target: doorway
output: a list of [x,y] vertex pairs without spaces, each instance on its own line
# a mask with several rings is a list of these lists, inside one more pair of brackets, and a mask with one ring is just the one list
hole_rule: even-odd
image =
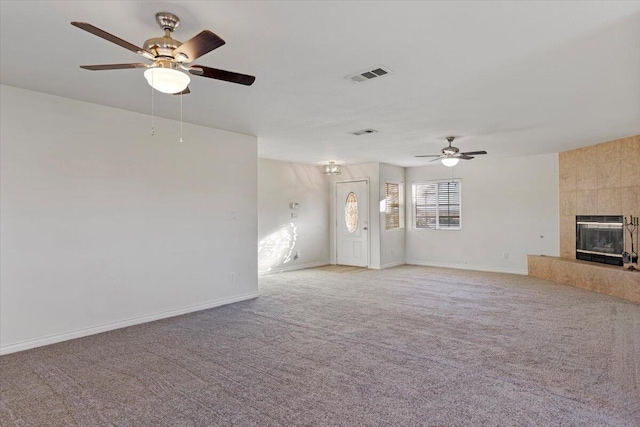
[[368,180],[356,180],[358,181],[336,182],[336,264],[341,265],[368,267],[369,259],[369,219]]

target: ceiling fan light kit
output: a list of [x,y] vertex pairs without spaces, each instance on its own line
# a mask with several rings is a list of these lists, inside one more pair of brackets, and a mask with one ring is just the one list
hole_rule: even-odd
[[188,86],[190,82],[190,77],[186,74],[174,68],[151,67],[144,71],[144,76],[151,87],[161,92],[169,94],[176,94],[185,90]]
[[459,160],[458,158],[454,157],[444,157],[446,158],[442,158],[441,161],[443,165],[448,167],[452,167],[458,164]]

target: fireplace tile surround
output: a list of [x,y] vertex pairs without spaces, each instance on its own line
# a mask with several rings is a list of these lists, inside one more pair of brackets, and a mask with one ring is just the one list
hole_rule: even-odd
[[[583,261],[576,261],[576,215],[607,215],[640,216],[640,135],[633,136],[560,153],[559,164],[560,257],[529,257],[529,275],[623,298],[640,303],[640,272],[623,271],[621,267],[615,267]],[[630,252],[630,244],[627,233],[626,238],[626,251]],[[618,286],[614,277],[622,281]]]
[[640,216],[640,135],[630,137],[560,153],[559,158],[560,229],[560,254],[562,258],[575,259],[575,215],[628,215]]
[[640,304],[640,272],[634,272],[626,271],[619,267],[578,260],[572,260],[555,257],[528,255],[528,275],[571,286],[625,299]]

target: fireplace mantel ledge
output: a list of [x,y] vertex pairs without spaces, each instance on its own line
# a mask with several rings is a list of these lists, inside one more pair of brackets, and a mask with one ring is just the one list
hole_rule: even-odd
[[534,277],[609,295],[625,299],[640,304],[640,271],[628,271],[622,267],[571,259],[540,255],[528,255],[528,274]]

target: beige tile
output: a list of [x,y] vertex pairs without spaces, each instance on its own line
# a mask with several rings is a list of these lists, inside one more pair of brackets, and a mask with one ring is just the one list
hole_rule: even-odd
[[623,283],[623,293],[622,298],[632,301],[640,303],[640,273],[628,272],[623,272],[625,275],[625,279]]
[[584,289],[595,291],[594,281],[591,274],[591,268],[583,265],[571,265],[571,273],[575,278],[574,286]]
[[578,164],[578,155],[577,150],[572,150],[568,151],[559,153],[559,164],[560,170],[567,168],[571,168],[575,169]]
[[558,280],[557,281],[564,284],[575,286],[576,284],[577,275],[575,274],[574,269],[572,264],[566,264],[557,262],[552,264],[550,271]]
[[598,145],[593,145],[591,146],[584,147],[577,150],[577,166],[578,168],[584,165],[593,164],[602,160],[598,157]]
[[597,215],[620,215],[622,211],[622,197],[621,199],[622,192],[620,188],[607,188],[598,190],[597,197]]
[[568,192],[576,190],[576,167],[570,168],[562,168],[561,166],[559,176],[559,192]]
[[560,192],[560,216],[565,215],[576,216],[576,192],[574,191],[572,192],[564,193]]
[[621,187],[621,160],[612,160],[598,164],[597,170],[598,184],[598,189],[602,189],[611,188]]
[[640,273],[635,273],[623,270],[619,267],[606,266],[601,264],[551,257],[528,256],[529,274],[540,278],[618,297],[640,303]]
[[593,163],[583,163],[578,166],[576,170],[576,190],[592,190],[598,188],[598,184],[599,164]]
[[561,241],[560,250],[560,255],[562,258],[571,259],[575,259],[575,242],[573,243],[569,242],[565,240],[566,241]]
[[618,186],[624,187],[631,186],[640,185],[640,157],[628,157],[620,160],[620,185]]
[[584,191],[577,191],[576,204],[576,211],[577,215],[596,215],[598,208],[598,190],[588,190]]
[[632,215],[636,216],[640,216],[640,186],[636,186],[632,187],[625,187],[621,189],[621,210],[623,215],[628,216]]
[[606,159],[611,160],[619,160],[622,156],[623,140],[616,140],[596,145],[598,158],[602,160]]
[[628,158],[633,157],[640,158],[640,134],[635,136],[631,137],[621,140],[622,154],[622,158]]
[[537,256],[529,255],[527,256],[528,264],[528,275],[544,278],[546,275],[546,265],[541,257]]
[[574,259],[575,257],[575,240],[576,236],[575,231],[575,215],[560,215],[560,249],[561,257],[565,258]]

